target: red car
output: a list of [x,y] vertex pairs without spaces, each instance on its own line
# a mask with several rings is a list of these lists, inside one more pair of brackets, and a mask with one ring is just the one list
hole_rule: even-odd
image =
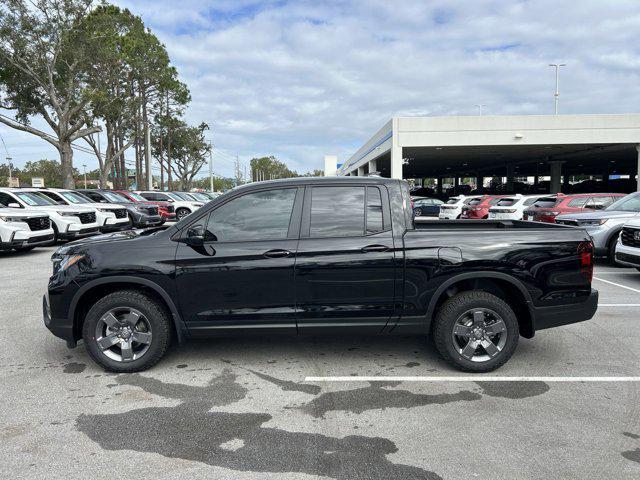
[[559,214],[576,213],[587,211],[600,210],[605,208],[620,198],[625,196],[625,194],[617,193],[594,193],[590,194],[574,194],[566,195],[562,194],[552,195],[538,199],[535,203],[524,212],[523,220],[530,220],[551,223],[555,223],[555,219]]
[[174,221],[176,218],[175,207],[168,202],[162,201],[150,201],[146,199],[137,193],[126,190],[116,190],[116,192],[127,198],[135,203],[140,203],[148,205],[154,205],[158,207],[158,212],[165,221]]
[[473,199],[467,204],[462,207],[461,219],[484,219],[488,218],[489,208],[497,204],[500,199],[504,197],[504,195],[486,195],[477,199]]

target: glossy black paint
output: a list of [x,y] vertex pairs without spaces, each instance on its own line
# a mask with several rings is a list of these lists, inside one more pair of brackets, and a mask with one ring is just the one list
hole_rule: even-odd
[[[580,269],[579,244],[590,241],[583,229],[527,222],[471,221],[444,221],[413,225],[406,184],[392,179],[369,178],[299,179],[251,184],[224,194],[172,227],[97,236],[63,246],[55,255],[85,255],[77,264],[51,277],[43,308],[48,329],[72,344],[79,338],[80,325],[90,301],[118,288],[141,288],[165,304],[171,312],[180,338],[248,332],[314,333],[324,331],[398,333],[427,333],[439,302],[462,288],[481,288],[506,297],[523,320],[522,335],[532,336],[536,329],[564,323],[586,320],[594,314],[597,295]],[[246,193],[285,186],[297,189],[288,235],[284,240],[228,242],[206,242],[193,246],[185,242],[188,228],[204,221],[214,209]],[[383,193],[383,231],[374,234],[340,238],[310,238],[309,227],[309,192],[317,185],[377,186]]]

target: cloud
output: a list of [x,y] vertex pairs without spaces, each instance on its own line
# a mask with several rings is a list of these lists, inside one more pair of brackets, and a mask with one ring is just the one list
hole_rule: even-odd
[[[193,101],[187,115],[193,124],[204,120],[212,126],[211,138],[219,153],[214,156],[214,171],[229,176],[236,153],[245,162],[254,155],[276,155],[300,172],[322,167],[324,154],[338,154],[343,161],[393,115],[474,115],[476,103],[484,103],[488,114],[539,114],[552,113],[554,78],[549,62],[567,62],[560,75],[560,113],[614,113],[639,111],[640,100],[638,67],[640,48],[634,38],[640,27],[640,5],[635,1],[483,1],[471,2],[459,0],[437,1],[268,1],[127,0],[117,2],[137,13],[165,44],[184,81],[190,86]],[[46,147],[39,139],[18,140],[2,131],[15,157],[24,158],[28,145]]]

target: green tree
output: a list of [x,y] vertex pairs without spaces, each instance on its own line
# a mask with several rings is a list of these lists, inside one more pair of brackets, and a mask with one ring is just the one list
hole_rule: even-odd
[[203,133],[209,128],[205,122],[197,126],[188,126],[184,124],[174,132],[173,147],[172,151],[173,159],[171,166],[172,171],[177,178],[178,188],[182,190],[189,190],[195,177],[200,171],[207,161],[206,157],[210,151],[210,146]]
[[[63,178],[59,161],[43,159],[38,161],[28,161],[18,175],[21,185],[31,185],[31,179],[34,177],[42,177],[44,180],[45,187],[59,188],[63,187]],[[73,168],[72,171],[73,178],[80,178],[81,176],[77,169]]]
[[266,156],[258,158],[252,158],[250,161],[252,180],[255,181],[295,177],[299,176],[296,172],[289,169],[286,164],[280,161],[273,156]]
[[[85,110],[91,99],[91,89],[88,84],[87,66],[91,63],[92,52],[85,47],[72,32],[91,9],[92,0],[4,0],[0,5],[0,108],[15,111],[15,120],[4,116],[0,117],[0,121],[12,128],[33,134],[52,144],[59,152],[62,169],[62,184],[68,188],[73,188],[73,152],[71,145],[73,141],[100,131],[100,127],[86,124]],[[52,136],[29,125],[30,116],[42,116],[53,132]]]

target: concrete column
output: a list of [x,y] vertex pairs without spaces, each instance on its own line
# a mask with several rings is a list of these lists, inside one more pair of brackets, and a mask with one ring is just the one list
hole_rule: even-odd
[[443,191],[443,178],[441,177],[437,177],[436,180],[436,191],[438,195],[442,195]]
[[514,166],[510,164],[507,165],[506,184],[506,189],[508,193],[513,193],[514,185]]
[[459,184],[459,180],[460,180],[458,176],[456,175],[454,178],[454,195],[456,195],[458,194]]
[[565,161],[549,161],[550,169],[550,194],[560,193],[561,189],[561,185],[562,165]]
[[637,186],[637,190],[640,191],[640,144],[639,144],[635,146],[638,153],[637,166],[636,172]]
[[391,165],[391,178],[396,179],[403,179],[403,155],[402,148],[399,144],[398,133],[398,126],[399,118],[392,118],[392,136],[391,159],[390,161]]
[[565,174],[563,177],[563,187],[564,193],[568,193],[569,192],[570,184],[570,180],[571,176],[569,174]]
[[483,187],[484,180],[484,176],[479,174],[478,174],[476,178],[476,188],[478,189],[482,189]]
[[368,162],[368,173],[372,173],[377,171],[377,160],[375,159]]
[[366,173],[365,170],[364,166],[360,166],[359,168],[358,166],[358,171],[357,175],[360,176],[365,176]]

